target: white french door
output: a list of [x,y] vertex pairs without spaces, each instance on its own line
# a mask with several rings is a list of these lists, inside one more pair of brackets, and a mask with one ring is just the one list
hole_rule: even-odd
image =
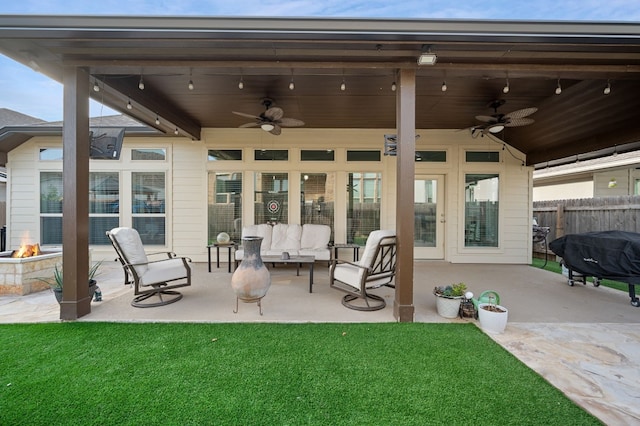
[[444,233],[445,227],[444,196],[445,192],[443,175],[417,175],[414,182],[414,258],[419,259],[444,259]]

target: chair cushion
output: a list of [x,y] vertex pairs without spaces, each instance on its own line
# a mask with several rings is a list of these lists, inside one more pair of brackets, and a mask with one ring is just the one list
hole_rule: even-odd
[[331,235],[331,229],[328,225],[312,224],[304,224],[302,227],[302,234],[300,242],[300,249],[327,249]]
[[271,246],[269,250],[291,251],[300,249],[300,243],[302,228],[299,224],[277,224],[273,226]]
[[297,252],[301,256],[314,256],[315,260],[328,261],[331,259],[331,253],[329,248],[325,247],[326,248],[307,249],[302,248]]
[[184,265],[182,259],[176,258],[172,259],[168,259],[156,262],[149,263],[147,271],[140,277],[140,285],[145,286],[178,279],[185,278],[187,277],[188,272]]
[[376,249],[378,244],[383,237],[395,236],[396,234],[395,230],[377,230],[371,232],[368,237],[366,243],[364,251],[361,258],[359,262],[360,265],[368,267],[372,267],[375,260]]
[[272,244],[272,226],[267,224],[260,224],[256,225],[250,225],[242,228],[242,237],[251,236],[257,236],[263,238],[261,245],[261,250],[269,249]]
[[134,268],[139,276],[143,276],[148,269],[147,263],[148,259],[143,246],[139,233],[135,229],[126,227],[118,227],[120,228],[115,228],[110,231],[126,258],[126,261],[132,264],[146,264],[135,266]]

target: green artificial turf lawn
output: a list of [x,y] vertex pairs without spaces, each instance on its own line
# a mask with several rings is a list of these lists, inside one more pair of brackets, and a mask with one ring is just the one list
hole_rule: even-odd
[[61,323],[0,325],[0,425],[424,425],[428,424],[505,425],[584,425],[600,423],[471,324],[384,323],[380,324],[266,324],[262,323],[216,324],[152,323],[144,324],[71,322]]

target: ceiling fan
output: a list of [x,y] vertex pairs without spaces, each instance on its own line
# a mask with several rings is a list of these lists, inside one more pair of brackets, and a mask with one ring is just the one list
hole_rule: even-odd
[[536,112],[539,109],[535,107],[526,108],[518,110],[505,114],[498,113],[498,108],[505,104],[506,100],[498,99],[490,102],[487,106],[494,109],[494,114],[490,115],[479,115],[474,118],[485,123],[483,124],[472,126],[470,129],[474,138],[479,134],[484,135],[488,133],[496,134],[502,131],[506,127],[518,127],[532,124],[534,120],[526,117]]
[[258,116],[241,112],[231,111],[235,114],[244,117],[255,119],[255,122],[246,123],[238,127],[243,128],[260,127],[264,130],[274,135],[281,135],[281,127],[297,127],[305,125],[303,121],[296,119],[284,117],[284,113],[281,108],[273,106],[273,100],[268,98],[262,99],[262,104],[265,108],[265,111]]

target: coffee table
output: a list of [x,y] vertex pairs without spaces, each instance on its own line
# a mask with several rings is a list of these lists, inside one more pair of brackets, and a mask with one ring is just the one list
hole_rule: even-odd
[[264,264],[277,264],[275,263],[283,264],[296,264],[296,275],[299,276],[299,270],[301,264],[309,264],[309,292],[312,293],[313,277],[314,264],[315,260],[315,256],[292,256],[288,259],[284,259],[280,256],[270,256],[266,255],[261,257]]

